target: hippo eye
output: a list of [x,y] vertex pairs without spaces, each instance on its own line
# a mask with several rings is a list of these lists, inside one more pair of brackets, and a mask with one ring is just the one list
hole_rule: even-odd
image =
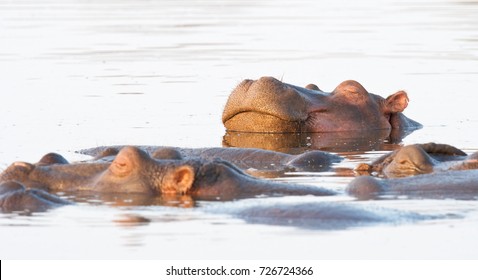
[[353,87],[347,87],[341,91],[336,93],[337,97],[343,98],[349,102],[352,103],[361,103],[365,102],[368,98],[368,94],[367,93]]
[[359,89],[355,89],[351,91],[350,90],[350,94],[352,94],[354,96],[359,97],[363,97],[367,96],[367,93],[363,91],[360,91]]
[[412,161],[408,159],[402,159],[397,162],[398,167],[403,170],[409,170],[407,169],[414,170],[417,168],[416,164]]

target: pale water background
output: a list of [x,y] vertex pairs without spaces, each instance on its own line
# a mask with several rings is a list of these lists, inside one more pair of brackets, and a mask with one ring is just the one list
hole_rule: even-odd
[[[406,137],[401,144],[436,142],[451,144],[471,153],[478,150],[478,114],[476,109],[478,90],[478,1],[271,1],[265,0],[243,1],[120,1],[53,0],[45,1],[0,0],[0,169],[17,160],[34,162],[47,152],[59,152],[71,160],[83,159],[73,151],[100,145],[126,144],[167,145],[187,147],[221,147],[225,132],[221,122],[222,109],[230,92],[241,79],[273,76],[286,82],[299,85],[315,83],[328,92],[343,80],[354,79],[362,83],[369,91],[386,96],[402,88],[409,93],[410,103],[405,115],[422,123],[424,128]],[[432,200],[363,201],[361,205],[403,210],[426,214],[440,214],[450,218],[400,224],[389,224],[327,231],[254,224],[209,210],[215,203],[199,203],[201,207],[188,209],[160,206],[110,206],[91,199],[87,202],[33,215],[0,214],[0,258],[152,258],[163,259],[230,258],[333,259],[378,258],[478,258],[478,201]],[[352,178],[330,172],[287,177],[281,180],[299,182],[342,190]],[[380,155],[386,151],[357,151],[337,167],[349,168]],[[306,201],[348,200],[344,197],[321,199],[308,197]],[[275,198],[262,201],[297,201],[299,198]],[[250,200],[235,203],[247,205]]]

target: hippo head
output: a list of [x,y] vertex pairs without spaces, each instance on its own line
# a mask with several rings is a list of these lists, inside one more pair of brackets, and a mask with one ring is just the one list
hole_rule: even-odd
[[404,177],[430,173],[444,169],[476,169],[475,161],[471,158],[466,158],[467,154],[461,150],[453,146],[445,144],[429,143],[419,144],[407,145],[381,157],[366,168],[370,171],[375,171],[384,176],[389,178]]
[[383,168],[383,172],[384,176],[391,178],[398,177],[403,177],[429,173],[433,172],[433,168],[436,162],[425,150],[418,145],[410,145],[404,147],[400,149],[390,158],[388,163]]
[[107,192],[138,192],[149,193],[147,192],[168,194],[185,193],[192,187],[196,173],[195,168],[197,164],[195,161],[187,162],[176,160],[155,160],[147,152],[135,147],[128,146],[121,149],[107,169],[99,175],[95,183],[95,188],[100,191]]
[[97,159],[92,162],[84,162],[68,163],[62,160],[58,161],[58,156],[50,154],[35,164],[24,162],[15,162],[0,174],[0,182],[9,181],[16,181],[28,188],[37,188],[52,191],[74,191],[78,190],[95,191],[102,193],[143,193],[147,194],[168,193],[186,193],[192,186],[195,179],[196,168],[200,164],[193,160],[188,161],[170,160],[156,160],[152,158],[144,151],[135,147],[123,147],[111,161]]
[[385,98],[369,93],[360,83],[351,80],[343,82],[330,93],[323,92],[315,85],[309,85],[304,88],[284,83],[274,78],[268,77],[263,77],[257,80],[244,80],[234,89],[225,106],[222,119],[227,131],[260,132],[329,132],[373,130],[382,129],[419,128],[419,124],[405,117],[401,112],[408,106],[408,95],[403,91],[399,91]]
[[231,163],[217,158],[209,161],[198,158],[185,159],[177,158],[177,154],[171,153],[170,149],[160,149],[152,153],[156,156],[161,155],[173,156],[173,159],[155,159],[143,150],[136,147],[127,146],[122,148],[105,171],[95,178],[95,190],[103,192],[139,192],[171,195],[182,194],[189,194],[201,197],[208,197],[230,199],[238,195],[237,187],[246,182],[251,190],[260,183],[249,181],[250,177]]
[[70,204],[71,203],[57,196],[48,193],[42,190],[34,189],[28,189],[17,181],[6,181],[0,183],[0,212],[17,212],[25,214],[33,212],[40,212],[64,205]]

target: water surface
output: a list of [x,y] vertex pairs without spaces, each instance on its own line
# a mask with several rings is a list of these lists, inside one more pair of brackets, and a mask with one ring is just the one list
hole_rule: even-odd
[[[0,1],[0,79],[2,103],[0,114],[0,169],[17,160],[34,162],[47,152],[59,152],[71,160],[84,158],[73,151],[94,146],[122,144],[203,147],[250,145],[294,152],[318,148],[340,153],[348,158],[338,165],[335,172],[289,174],[280,180],[321,186],[342,190],[354,175],[351,170],[357,163],[371,160],[400,145],[433,141],[454,145],[470,153],[478,150],[478,122],[476,88],[478,77],[478,6],[476,1],[352,1],[240,1],[134,1],[126,0],[84,1],[79,0]],[[440,219],[383,224],[325,230],[253,223],[214,209],[246,206],[255,200],[241,201],[231,205],[218,202],[158,201],[140,204],[127,199],[119,203],[95,197],[73,196],[79,204],[32,215],[0,214],[0,254],[2,258],[190,258],[369,258],[477,258],[478,246],[476,242],[478,212],[476,201],[434,200],[398,200],[355,202],[346,197],[332,198],[361,206],[413,212],[425,215],[442,215]],[[372,143],[365,137],[343,138],[324,135],[294,135],[285,140],[274,135],[248,137],[226,134],[221,122],[222,109],[231,90],[243,79],[273,76],[286,82],[299,85],[315,83],[328,92],[344,80],[354,79],[362,83],[368,91],[386,96],[402,89],[408,92],[411,101],[405,115],[422,123],[424,128],[398,140],[381,139]],[[277,201],[296,201],[300,198],[261,198],[258,202],[267,205]],[[302,198],[309,202],[330,202],[330,198]]]

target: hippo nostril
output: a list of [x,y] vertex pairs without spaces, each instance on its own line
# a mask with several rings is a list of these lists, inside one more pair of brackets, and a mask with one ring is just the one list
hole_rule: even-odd
[[243,92],[247,92],[252,84],[255,83],[253,82],[255,81],[248,79],[244,80],[238,87],[240,87],[245,91]]

